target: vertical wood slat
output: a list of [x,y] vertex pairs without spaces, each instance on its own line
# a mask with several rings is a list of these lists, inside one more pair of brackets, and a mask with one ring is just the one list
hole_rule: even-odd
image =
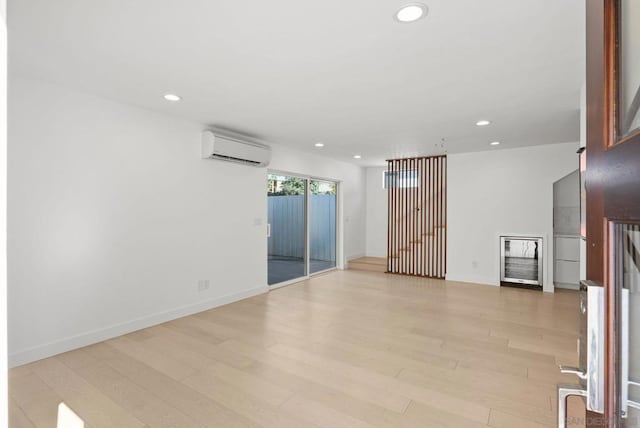
[[438,208],[437,204],[438,194],[437,189],[438,167],[438,158],[432,160],[434,165],[432,178],[433,194],[433,201],[431,205],[433,210],[433,224],[432,253],[431,255],[432,259],[432,275],[438,277],[437,268],[437,234],[438,230],[437,226],[438,216]]
[[434,173],[433,177],[434,197],[433,207],[434,211],[433,248],[433,253],[432,257],[434,262],[433,271],[434,276],[439,277],[438,266],[438,242],[439,222],[439,207],[437,202],[439,197],[438,186],[439,164],[439,159],[435,158],[434,161]]
[[[394,272],[399,272],[402,270],[400,264],[400,260],[399,247],[401,231],[401,223],[398,218],[397,213],[401,211],[400,206],[401,200],[399,190],[397,186],[397,175],[393,177],[395,184],[394,183],[395,204],[394,219],[396,231],[395,239],[394,254],[396,266]],[[395,166],[395,173],[398,174],[399,172],[399,163],[394,162]]]
[[397,187],[398,181],[397,175],[399,172],[399,162],[393,162],[395,175],[392,177],[393,183],[393,192],[395,196],[394,201],[394,225],[395,231],[394,250],[393,254],[394,258],[395,266],[394,272],[401,272],[399,253],[400,222],[398,218],[397,213],[401,211],[400,208],[400,197],[399,188]]
[[444,243],[444,247],[443,268],[446,276],[447,256],[447,208],[448,204],[447,199],[447,183],[446,179],[447,175],[447,158],[445,157],[443,161],[444,163],[444,174],[445,180],[443,188],[444,210],[444,222],[443,227]]
[[[401,250],[402,246],[402,238],[404,234],[404,226],[401,214],[403,211],[404,204],[403,189],[399,187],[395,190],[398,194],[398,209],[396,213],[397,220],[399,225],[398,230],[398,242],[396,251],[398,258],[398,269],[399,273],[404,271],[403,259],[403,255]],[[402,162],[399,162],[397,166],[397,173],[401,173],[403,169]]]
[[396,178],[395,174],[397,174],[395,161],[389,161],[390,168],[393,174],[389,176],[388,190],[392,196],[391,217],[387,220],[391,222],[392,232],[391,250],[389,254],[392,260],[392,269],[390,272],[398,272],[397,253],[398,222],[396,217],[397,207],[397,190],[395,186],[396,182]]
[[439,231],[440,253],[439,257],[440,263],[440,268],[439,273],[441,277],[444,276],[444,253],[446,250],[443,243],[444,211],[444,191],[443,187],[444,181],[444,159],[440,159],[440,180],[439,184],[440,194],[439,202],[440,214],[440,227]]
[[[394,229],[395,229],[393,254],[395,267],[394,272],[400,271],[399,261],[399,253],[398,248],[400,232],[400,224],[397,218],[397,212],[399,212],[400,196],[398,193],[397,184],[397,176],[393,176],[392,179],[394,183],[393,185],[394,201]],[[398,173],[398,166],[397,162],[393,162],[395,175]]]
[[440,181],[441,167],[440,158],[436,158],[436,175],[435,180],[436,194],[436,198],[435,202],[436,210],[435,218],[436,224],[436,230],[434,230],[435,237],[435,244],[436,248],[434,252],[435,264],[435,274],[437,277],[441,277],[440,264],[440,257],[441,253],[440,248],[440,209],[441,207],[439,201],[441,195],[440,188]]
[[430,236],[428,253],[429,255],[429,272],[433,277],[434,265],[434,252],[435,226],[434,215],[435,209],[434,204],[435,190],[434,186],[435,164],[434,159],[430,159],[429,186],[429,199],[430,221],[429,233],[432,234],[428,236]]
[[388,256],[390,268],[388,272],[395,273],[400,271],[399,267],[398,250],[399,222],[397,218],[397,213],[399,210],[399,198],[397,184],[397,176],[398,170],[397,165],[397,161],[393,160],[388,160],[388,167],[387,186],[390,197],[389,200],[390,202],[388,223],[390,223],[391,237],[389,244],[389,249]]
[[394,224],[393,225],[395,233],[394,234],[393,248],[394,268],[393,272],[400,272],[398,248],[399,227],[399,222],[397,218],[397,213],[399,210],[399,198],[397,186],[397,175],[398,173],[397,162],[392,162],[394,170],[395,175],[391,177],[393,183],[392,186],[394,196],[393,219]]
[[[411,254],[412,256],[411,248],[412,246],[410,242],[411,240],[411,196],[412,192],[410,187],[405,187],[406,199],[407,197],[406,204],[404,215],[406,226],[407,233],[405,237],[405,247],[407,250],[405,251],[406,265],[406,273],[411,275]],[[411,159],[407,159],[406,164],[407,171],[411,171],[412,167],[412,163]]]
[[391,161],[389,163],[392,175],[388,177],[389,182],[388,185],[388,190],[392,196],[391,207],[391,214],[388,221],[392,223],[391,225],[392,229],[392,239],[390,243],[391,249],[389,255],[391,258],[391,268],[390,272],[394,272],[397,271],[397,265],[395,257],[396,247],[395,242],[397,235],[397,223],[395,219],[396,205],[396,190],[394,186],[395,176],[392,174],[395,174],[395,162]]
[[442,209],[441,200],[441,171],[442,173],[441,164],[441,159],[438,159],[438,165],[437,184],[438,194],[436,202],[438,206],[437,213],[438,211],[437,218],[438,229],[437,232],[437,274],[440,278],[442,276],[441,257],[442,252],[441,249],[441,207]]
[[419,274],[423,276],[425,272],[424,265],[424,239],[425,241],[424,233],[425,229],[424,224],[424,213],[425,203],[424,196],[423,175],[422,171],[424,171],[425,159],[421,158],[419,162],[420,171],[419,180],[420,209],[419,217],[420,221],[419,240],[421,241],[419,259]]
[[394,176],[395,185],[394,190],[395,195],[396,193],[396,207],[394,215],[394,220],[396,224],[396,238],[394,251],[395,257],[396,267],[395,272],[402,272],[401,263],[399,247],[400,247],[401,226],[401,222],[398,217],[398,213],[401,212],[401,196],[400,191],[398,186],[398,175],[400,171],[400,162],[395,163],[396,176]]
[[441,221],[442,223],[441,214],[441,200],[440,202],[441,194],[441,175],[442,171],[441,164],[441,159],[437,159],[438,164],[436,181],[437,193],[436,206],[437,204],[437,214],[436,218],[437,224],[437,256],[436,254],[437,264],[436,268],[437,272],[437,276],[442,277],[441,268],[441,257],[442,253],[441,248]]
[[387,176],[384,177],[383,185],[387,188],[387,254],[387,272],[392,272],[393,268],[392,263],[391,253],[392,227],[392,215],[391,211],[392,203],[391,201],[392,197],[392,189],[389,185],[390,175],[392,172],[392,163],[388,161],[387,166]]
[[438,278],[445,278],[447,262],[446,256],[447,234],[446,156],[427,157],[398,159],[388,160],[387,167],[388,174],[385,182],[388,190],[387,259],[387,272]]
[[398,162],[393,162],[394,166],[395,174],[392,178],[393,182],[393,192],[395,196],[394,201],[394,224],[395,232],[394,249],[393,254],[395,266],[394,272],[401,272],[399,255],[399,250],[400,222],[398,218],[397,219],[397,214],[400,210],[400,195],[397,186],[397,174],[399,173]]
[[[415,242],[415,232],[414,228],[415,214],[415,188],[411,186],[408,190],[410,198],[410,207],[407,213],[410,231],[409,238],[409,257],[410,261],[409,272],[410,275],[415,275],[415,266],[414,262],[417,251],[416,249],[417,245]],[[410,170],[415,170],[415,159],[409,159],[409,166]]]
[[421,173],[421,182],[423,190],[424,196],[423,219],[425,227],[423,234],[423,243],[422,247],[424,268],[423,271],[423,275],[427,276],[429,271],[428,266],[428,256],[427,252],[428,238],[429,222],[428,209],[429,205],[428,200],[428,186],[427,188],[428,178],[427,174],[429,167],[430,159],[424,159],[424,167]]
[[441,277],[441,244],[440,240],[441,214],[441,205],[440,201],[441,195],[440,185],[441,179],[441,163],[439,157],[437,160],[437,167],[436,182],[435,184],[437,189],[436,204],[436,222],[437,226],[436,235],[436,248],[435,252],[436,266],[436,276]]
[[[396,217],[399,225],[398,236],[398,245],[397,249],[398,261],[398,272],[404,272],[404,260],[402,252],[402,246],[404,231],[404,224],[402,219],[401,214],[404,210],[404,199],[403,195],[404,193],[403,188],[399,187],[395,190],[398,194],[399,201],[398,205],[398,209],[396,213]],[[402,174],[403,169],[403,163],[401,160],[397,165],[397,174]],[[398,185],[400,184],[401,180],[398,180]]]
[[[402,219],[402,223],[403,229],[401,236],[401,247],[402,261],[403,259],[402,268],[404,273],[408,273],[407,264],[407,253],[405,250],[406,246],[407,230],[407,220],[406,216],[407,208],[407,190],[406,186],[403,186],[402,191],[402,211],[399,213]],[[404,175],[408,169],[407,160],[405,159],[402,163],[402,169]],[[406,175],[404,178],[406,182]]]
[[445,221],[442,217],[442,184],[443,180],[442,175],[442,157],[437,162],[441,165],[437,168],[439,168],[438,177],[438,186],[440,197],[438,203],[438,219],[439,217],[438,226],[438,250],[441,254],[438,254],[438,276],[444,276],[443,268],[442,264],[444,256],[444,250],[442,247],[442,223]]
[[428,199],[428,189],[427,185],[428,181],[427,173],[429,166],[429,159],[424,159],[423,169],[421,172],[421,180],[422,190],[424,195],[423,210],[423,220],[424,224],[423,239],[423,244],[421,248],[423,255],[422,257],[423,261],[423,275],[428,275],[428,255],[426,250],[428,242],[428,206],[429,206]]
[[[410,241],[411,257],[411,268],[410,272],[413,276],[417,274],[416,269],[416,258],[418,254],[418,248],[419,244],[417,241],[416,231],[417,211],[416,213],[417,205],[416,197],[417,195],[417,188],[412,187],[411,190],[411,202],[412,200],[410,217],[411,223],[411,237]],[[411,159],[411,170],[417,170],[416,163],[416,159]]]

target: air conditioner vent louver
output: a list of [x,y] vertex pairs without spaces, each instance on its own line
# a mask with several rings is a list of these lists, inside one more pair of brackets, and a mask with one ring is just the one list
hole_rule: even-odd
[[243,159],[231,156],[218,154],[213,154],[212,158],[223,160],[227,160],[232,162],[236,162],[249,164],[259,166],[260,162],[252,160]]
[[271,152],[269,147],[264,145],[216,134],[211,131],[204,131],[202,134],[202,159],[214,159],[259,167],[263,167],[268,165],[271,157]]

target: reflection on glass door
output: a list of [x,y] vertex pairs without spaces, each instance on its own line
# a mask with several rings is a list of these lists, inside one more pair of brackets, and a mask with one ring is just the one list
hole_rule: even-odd
[[640,7],[640,3],[636,0],[620,0],[620,8],[619,49],[618,79],[619,87],[619,127],[618,131],[620,138],[640,131]]
[[[617,224],[616,245],[615,247],[619,289],[617,289],[620,336],[620,376],[618,380],[620,387],[620,410],[617,414],[622,415],[621,428],[640,428],[640,223]],[[618,116],[618,139],[627,138],[621,145],[627,150],[640,145],[640,0],[620,0],[616,3],[618,10],[617,23],[617,98],[613,104],[616,105]],[[616,208],[624,214],[626,221],[638,221],[638,210],[633,201],[637,201],[637,194],[622,190],[618,184],[615,191],[609,190],[605,198],[605,216],[610,201],[621,202]],[[602,169],[607,176],[625,177],[625,181],[637,190],[637,178],[628,179],[629,175],[628,171],[637,171],[640,162],[636,156],[626,156],[634,162],[620,168],[620,161],[615,161],[610,164],[602,163],[608,169]],[[603,183],[605,189],[613,189],[611,178]]]
[[640,427],[640,225],[626,224],[620,226],[619,238],[622,242],[620,281],[622,286],[620,303],[621,323],[621,358],[622,364],[621,377],[622,409],[624,416],[622,426],[626,428],[635,428]]
[[336,268],[336,183],[327,181],[311,180],[310,185],[309,239],[310,249],[310,273],[315,273],[334,268]]
[[307,272],[306,258],[307,254],[306,240],[306,208],[307,180],[302,178],[269,174],[268,181],[268,284],[271,285],[306,276]]

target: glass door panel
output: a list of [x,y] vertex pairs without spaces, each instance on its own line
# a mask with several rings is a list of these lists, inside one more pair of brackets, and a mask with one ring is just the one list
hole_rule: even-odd
[[315,273],[336,267],[336,204],[337,186],[335,182],[315,180],[310,180],[310,205],[309,228],[310,258],[310,273]]
[[622,365],[621,376],[622,410],[626,412],[626,417],[621,425],[626,428],[640,428],[640,225],[621,224],[622,253],[621,280],[622,286],[620,303],[621,309],[621,359]]
[[[616,239],[620,241],[616,246],[617,253],[615,258],[619,274],[617,278],[619,298],[618,304],[620,335],[619,345],[620,357],[620,401],[622,418],[620,425],[625,428],[640,428],[640,224],[619,224]],[[640,0],[618,0],[617,34],[618,40],[617,52],[618,91],[617,95],[618,115],[618,137],[623,138],[640,132]],[[640,144],[638,137],[632,138],[625,145]],[[623,193],[628,200],[629,207],[634,196]],[[620,170],[616,164],[615,174],[625,174],[624,169]]]
[[636,0],[621,0],[619,6],[619,101],[619,132],[620,138],[640,130],[640,2]]
[[307,239],[306,232],[307,180],[302,178],[280,175],[268,174],[268,284],[272,285],[307,276]]

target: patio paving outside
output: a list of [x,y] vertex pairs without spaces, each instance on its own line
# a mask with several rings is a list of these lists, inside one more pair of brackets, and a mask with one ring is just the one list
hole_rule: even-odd
[[[268,284],[271,285],[276,284],[304,276],[305,264],[303,258],[276,256],[269,256],[268,261]],[[335,267],[335,261],[329,261],[310,259],[310,269],[311,273],[317,272]]]

